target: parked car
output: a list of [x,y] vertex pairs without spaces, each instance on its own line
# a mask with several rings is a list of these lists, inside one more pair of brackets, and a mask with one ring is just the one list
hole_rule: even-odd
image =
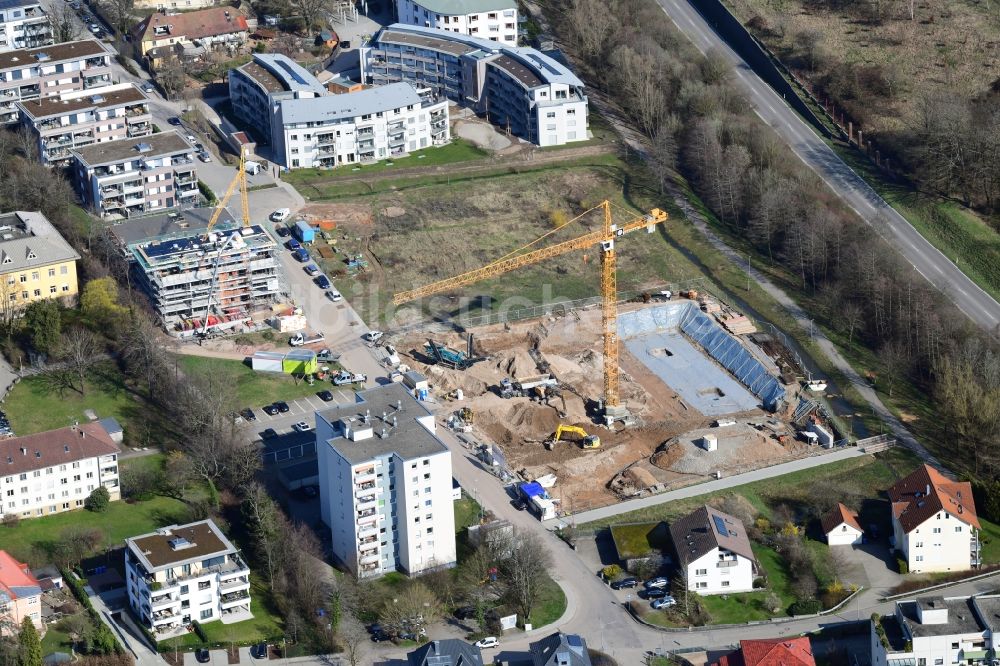
[[642,596],[647,599],[660,599],[664,598],[668,596],[666,590],[659,588],[650,588],[640,592],[640,596]]
[[677,602],[673,597],[668,595],[662,598],[653,600],[651,603],[651,607],[654,609],[661,609],[670,607],[675,606]]
[[323,390],[316,393],[316,394],[321,400],[325,402],[329,402],[333,400],[333,394],[327,390]]
[[480,640],[475,643],[476,646],[482,649],[489,648],[496,648],[499,646],[499,642],[498,638],[490,636],[491,637],[486,637]]
[[318,361],[335,361],[340,358],[340,354],[335,354],[328,348],[323,348],[317,352],[316,356]]
[[638,586],[638,580],[633,577],[629,577],[622,579],[618,580],[611,583],[610,586],[613,589],[618,590],[630,588],[634,588]]
[[514,498],[510,503],[512,507],[519,511],[524,511],[527,507],[526,503],[522,499]]
[[194,147],[196,151],[204,151],[205,149],[204,145],[199,142],[194,144]]
[[265,406],[262,408],[265,413],[270,416],[274,416],[278,414],[278,408],[274,404],[270,404]]
[[256,644],[251,647],[250,653],[252,658],[257,659],[264,659],[268,658],[268,644],[265,642],[261,642]]
[[168,118],[168,123],[174,126],[180,126],[182,123],[180,118],[175,116]]
[[185,137],[192,145],[196,143],[197,143],[197,138],[193,135],[189,133],[185,135]]
[[298,432],[308,432],[312,430],[312,426],[307,422],[301,421],[296,423],[291,427]]
[[248,422],[256,421],[256,414],[251,408],[247,408],[241,411],[242,417]]
[[327,298],[333,302],[340,302],[343,298],[342,294],[336,289],[331,287],[326,292]]
[[326,290],[330,288],[331,284],[327,276],[321,274],[315,278],[315,282],[320,289]]
[[669,584],[669,579],[665,577],[658,577],[646,581],[644,585],[647,589],[656,588],[666,588]]
[[198,158],[203,162],[208,163],[212,161],[211,155],[207,150],[202,150],[197,153]]
[[366,628],[370,634],[380,633],[384,631],[381,625],[377,623],[373,623]]
[[290,411],[289,405],[284,401],[278,401],[274,403],[274,405],[280,413],[286,413]]
[[378,330],[372,330],[367,332],[362,336],[365,341],[370,342],[376,342],[381,339],[384,335],[384,333]]
[[291,212],[289,208],[281,208],[276,210],[271,214],[270,219],[275,222],[282,222],[289,217]]
[[142,91],[148,94],[151,94],[155,92],[155,87],[151,82],[147,82],[142,85]]
[[286,246],[290,251],[294,252],[301,249],[301,244],[295,238],[291,238],[287,241]]
[[207,649],[203,648],[199,648],[195,653],[196,659],[199,663],[208,663],[211,661],[211,657],[210,653]]
[[320,271],[318,267],[314,264],[309,264],[304,267],[304,271],[310,276],[316,276]]
[[379,642],[391,640],[391,636],[387,633],[380,630],[380,631],[371,633],[371,641],[377,643]]
[[259,432],[262,439],[272,439],[278,437],[277,432],[272,428],[268,428],[263,431]]
[[301,488],[302,494],[307,498],[311,499],[317,497],[319,493],[317,487],[313,485],[308,485]]

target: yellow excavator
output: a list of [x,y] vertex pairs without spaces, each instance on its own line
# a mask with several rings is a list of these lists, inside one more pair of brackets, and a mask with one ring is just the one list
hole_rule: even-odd
[[552,445],[562,440],[563,434],[572,434],[579,437],[573,441],[578,441],[583,449],[595,449],[601,447],[601,441],[599,437],[594,435],[589,435],[582,427],[563,424],[559,424],[555,432],[554,436],[550,441]]

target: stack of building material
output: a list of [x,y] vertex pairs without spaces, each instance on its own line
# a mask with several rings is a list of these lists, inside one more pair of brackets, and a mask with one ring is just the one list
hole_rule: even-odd
[[701,296],[698,301],[703,312],[710,314],[720,312],[722,308],[718,302],[711,298],[706,296]]
[[744,315],[736,313],[727,312],[716,317],[729,333],[736,335],[744,335],[753,333],[757,330],[753,323]]

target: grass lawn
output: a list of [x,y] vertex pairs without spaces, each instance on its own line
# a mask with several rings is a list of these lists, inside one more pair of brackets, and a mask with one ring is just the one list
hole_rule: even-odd
[[99,418],[115,417],[127,431],[130,425],[149,420],[151,409],[142,398],[127,387],[121,374],[109,363],[102,363],[94,369],[86,384],[86,394],[70,389],[57,389],[50,380],[40,376],[34,376],[23,379],[13,387],[2,404],[16,435],[25,435],[70,426],[77,422],[87,422],[84,411],[91,408]]
[[297,381],[288,375],[256,372],[240,361],[194,356],[177,356],[181,372],[192,373],[202,372],[216,374],[222,374],[233,388],[232,393],[236,408],[241,409],[246,407],[259,408],[278,400],[290,400],[311,395],[330,386],[318,382],[312,386],[303,381]]
[[560,586],[554,580],[548,579],[546,583],[541,589],[537,599],[532,609],[531,620],[533,628],[541,627],[552,623],[559,619],[566,610],[566,598]]
[[163,497],[155,497],[147,501],[130,504],[120,501],[112,502],[105,513],[93,513],[83,509],[22,521],[15,527],[0,527],[0,545],[14,556],[34,566],[42,565],[49,561],[47,553],[58,540],[62,531],[68,528],[98,528],[103,531],[105,544],[118,547],[125,538],[149,532],[161,526],[185,522],[188,518],[187,507],[179,500]]
[[611,533],[621,559],[626,559],[644,556],[654,549],[663,549],[669,544],[669,535],[666,524],[662,522],[622,525],[611,526]]
[[880,454],[854,458],[743,485],[716,492],[645,508],[612,518],[581,525],[580,529],[596,529],[610,526],[614,523],[632,523],[668,520],[685,515],[714,497],[736,494],[743,496],[762,514],[770,516],[772,504],[779,502],[802,502],[809,498],[819,479],[826,485],[843,491],[873,498],[919,465],[918,459],[903,448],[895,448]]
[[[768,586],[766,590],[740,594],[703,596],[702,601],[711,616],[713,624],[741,623],[750,621],[767,619],[774,616],[787,616],[787,609],[796,599],[790,588],[789,573],[786,564],[777,552],[770,548],[753,543],[752,547],[758,562],[767,575]],[[782,601],[782,610],[775,614],[770,613],[764,606],[764,600],[773,591]]]
[[271,611],[272,605],[271,591],[256,574],[251,574],[251,610],[253,619],[227,625],[218,620],[200,625],[208,640],[203,643],[196,633],[192,632],[178,638],[165,640],[160,643],[161,651],[173,649],[176,641],[179,648],[186,651],[205,645],[216,646],[223,646],[231,644],[248,645],[263,640],[280,639],[283,635],[283,622],[276,613]]
[[[63,630],[63,621],[67,618],[64,618],[57,623],[47,625],[46,633],[41,642],[42,648],[42,655],[45,656],[57,652],[71,653],[73,645],[69,634]],[[91,621],[87,612],[81,609],[76,615],[80,616],[86,620],[90,626],[93,626]]]
[[982,555],[983,563],[987,565],[992,564],[1000,563],[1000,526],[984,519],[980,516],[980,521],[982,529],[980,533],[980,538],[982,546]]
[[460,500],[454,502],[455,526],[456,533],[460,533],[468,527],[479,523],[481,512],[481,506],[472,498],[464,494]]

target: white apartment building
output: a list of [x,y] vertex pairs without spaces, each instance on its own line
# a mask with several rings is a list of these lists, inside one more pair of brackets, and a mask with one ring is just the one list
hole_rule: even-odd
[[126,218],[173,208],[195,206],[199,200],[197,172],[194,160],[194,147],[183,137],[174,130],[150,135],[140,139],[124,139],[96,144],[73,150],[73,178],[85,204],[102,217]]
[[688,589],[704,595],[745,592],[752,591],[757,565],[745,528],[739,519],[705,505],[687,516],[671,523],[669,529],[675,557],[675,564],[686,572]]
[[514,47],[479,37],[435,28],[404,25],[397,23],[380,30],[361,51],[362,81],[376,85],[405,81],[429,90],[436,96],[473,109],[504,130],[541,147],[588,140],[588,102],[583,83],[569,68],[535,49]]
[[148,97],[133,83],[123,83],[89,91],[74,91],[55,97],[18,102],[17,106],[25,123],[38,139],[40,159],[43,163],[66,165],[71,161],[70,151],[97,143],[148,136],[152,133],[152,121]]
[[393,570],[413,574],[437,568],[454,566],[456,559],[452,489],[451,451],[436,437],[434,416],[400,384],[392,383],[357,393],[357,402],[315,413],[322,520],[331,528],[333,553],[355,576],[376,577]]
[[350,92],[332,93],[311,74],[295,62],[280,54],[255,54],[253,61],[231,71],[229,79],[230,99],[235,115],[253,128],[255,134],[271,144],[271,159],[289,168],[321,167],[327,168],[397,157],[416,150],[447,143],[450,139],[447,99],[435,99],[432,92],[407,83],[400,83]]
[[0,0],[0,52],[21,49],[32,48],[54,44],[53,28],[52,24],[43,4],[34,0]]
[[892,508],[892,522],[896,550],[907,562],[910,572],[914,573],[967,570],[981,565],[980,545],[978,533],[980,528],[970,482],[953,482],[931,466],[925,464],[887,490]]
[[21,121],[17,102],[61,95],[73,91],[92,90],[112,84],[111,54],[103,44],[96,40],[82,40],[29,49],[0,53],[0,124],[13,124]]
[[221,620],[225,625],[253,618],[250,608],[250,571],[233,545],[211,519],[198,522],[162,528],[152,533],[126,539],[125,558],[129,605],[143,626],[157,634],[175,635],[194,621],[204,623]]
[[408,25],[432,28],[478,37],[513,47],[517,47],[518,37],[518,18],[517,3],[513,0],[396,0],[397,22]]
[[878,625],[873,621],[871,625],[871,666],[941,666],[955,664],[970,664],[979,665],[994,664],[1000,647],[998,624],[1000,620],[1000,596],[989,596],[944,598],[939,596],[897,602],[894,615],[880,617]]
[[99,423],[89,423],[0,441],[0,518],[11,515],[25,519],[82,508],[90,493],[102,484],[107,488],[112,500],[120,500],[118,460],[119,448]]

